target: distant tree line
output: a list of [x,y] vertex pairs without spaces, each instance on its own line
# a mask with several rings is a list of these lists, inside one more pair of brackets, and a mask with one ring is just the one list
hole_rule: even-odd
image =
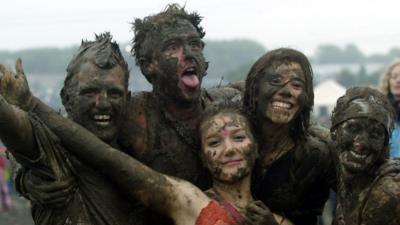
[[[222,41],[206,40],[205,53],[206,59],[210,62],[207,77],[209,79],[222,79],[227,82],[240,80],[244,79],[254,61],[267,51],[265,47],[259,43],[251,40],[236,40]],[[74,46],[66,48],[44,48],[30,49],[12,52],[6,51],[0,51],[0,62],[12,68],[17,57],[22,57],[24,68],[27,73],[44,74],[65,74],[67,65],[76,50],[79,46]],[[318,47],[314,55],[310,57],[313,64],[358,64],[362,65],[372,63],[388,63],[395,58],[400,58],[400,48],[393,48],[386,54],[379,54],[365,55],[355,44],[350,44],[342,48],[335,45],[326,44]],[[335,79],[346,86],[355,84],[376,83],[378,79],[378,74],[367,74],[365,68],[361,67],[358,73],[352,72],[348,70],[343,70],[335,75]],[[134,76],[140,73],[140,69],[135,65],[135,61],[128,51],[124,51],[129,48],[127,43],[120,44],[122,52],[126,59]]]
[[351,72],[350,70],[346,69],[341,70],[341,71],[334,76],[335,80],[339,83],[347,88],[352,86],[359,85],[370,86],[374,86],[376,87],[379,83],[381,76],[383,68],[380,70],[369,73],[367,73],[365,66],[361,64],[359,70],[356,72]]
[[320,45],[317,49],[315,54],[312,58],[314,63],[321,64],[340,64],[363,63],[386,63],[394,59],[400,57],[400,48],[391,48],[387,54],[379,54],[365,55],[357,46],[353,44],[349,44],[343,48],[341,48],[335,45],[327,44],[325,45]]

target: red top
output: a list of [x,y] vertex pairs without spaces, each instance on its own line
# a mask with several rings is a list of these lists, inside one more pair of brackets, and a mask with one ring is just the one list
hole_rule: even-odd
[[211,201],[207,206],[201,210],[201,212],[196,221],[196,225],[238,225],[223,206],[214,201]]

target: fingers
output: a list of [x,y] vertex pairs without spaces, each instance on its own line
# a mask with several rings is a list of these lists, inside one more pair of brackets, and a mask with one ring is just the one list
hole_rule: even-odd
[[25,75],[22,65],[22,61],[19,57],[16,62],[15,68],[16,70],[16,76],[17,78],[21,78],[25,79]]
[[271,214],[271,212],[270,210],[263,202],[259,201],[253,201],[247,208],[247,210],[253,213],[263,214],[268,215],[266,214]]
[[6,72],[6,67],[2,64],[0,64],[0,72],[4,75]]
[[15,69],[16,67],[16,72],[17,74],[21,73],[24,74],[23,68],[22,66],[22,62],[21,58],[18,58],[16,62]]

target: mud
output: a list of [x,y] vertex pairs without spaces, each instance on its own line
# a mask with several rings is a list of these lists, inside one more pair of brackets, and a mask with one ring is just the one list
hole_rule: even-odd
[[338,99],[337,104],[332,115],[332,126],[331,130],[334,141],[337,148],[338,166],[338,198],[336,218],[336,224],[341,225],[359,225],[398,224],[400,220],[400,182],[394,178],[395,173],[379,174],[380,168],[385,167],[388,162],[388,141],[390,132],[393,126],[393,112],[390,104],[384,96],[376,90],[365,87],[355,87],[347,90],[346,95]]
[[[251,68],[246,79],[246,89],[244,95],[244,105],[251,114],[252,121],[263,121],[256,130],[260,149],[260,160],[257,164],[253,178],[253,192],[257,198],[261,200],[273,211],[284,215],[295,224],[317,224],[317,216],[322,210],[329,193],[329,188],[334,186],[335,170],[331,156],[325,141],[318,137],[314,137],[308,134],[309,120],[314,98],[312,81],[313,75],[310,63],[304,54],[292,49],[283,48],[270,51],[260,58]],[[280,91],[283,96],[293,96],[292,91],[299,88],[303,89],[297,99],[298,108],[292,118],[278,124],[266,118],[266,111],[274,95]],[[304,80],[292,79],[288,84],[286,79],[282,79],[277,72],[277,68],[283,65],[287,65],[299,64],[302,71],[292,70],[297,76],[304,75]]]
[[[303,71],[305,81],[304,82],[304,91],[298,99],[300,107],[299,116],[296,116],[293,122],[290,131],[296,140],[299,137],[304,137],[309,124],[310,114],[314,102],[313,83],[312,85],[313,74],[310,63],[304,54],[292,49],[283,48],[270,51],[257,60],[248,73],[246,80],[246,90],[244,96],[244,105],[249,111],[252,114],[253,118],[257,118],[257,111],[267,103],[268,99],[262,99],[266,102],[258,102],[258,98],[260,91],[264,91],[266,96],[269,98],[280,89],[278,85],[272,81],[274,77],[276,77],[275,69],[277,65],[288,63],[288,62],[301,64],[300,65]],[[267,83],[274,83],[274,85],[270,85],[266,88],[261,86],[260,81],[264,78]]]

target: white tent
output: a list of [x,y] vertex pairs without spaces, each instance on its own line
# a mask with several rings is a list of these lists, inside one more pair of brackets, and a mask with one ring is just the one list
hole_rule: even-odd
[[335,81],[331,79],[329,79],[320,83],[316,86],[314,88],[314,116],[318,118],[318,117],[325,116],[330,116],[331,113],[335,105],[338,98],[345,94],[346,88],[342,86]]

